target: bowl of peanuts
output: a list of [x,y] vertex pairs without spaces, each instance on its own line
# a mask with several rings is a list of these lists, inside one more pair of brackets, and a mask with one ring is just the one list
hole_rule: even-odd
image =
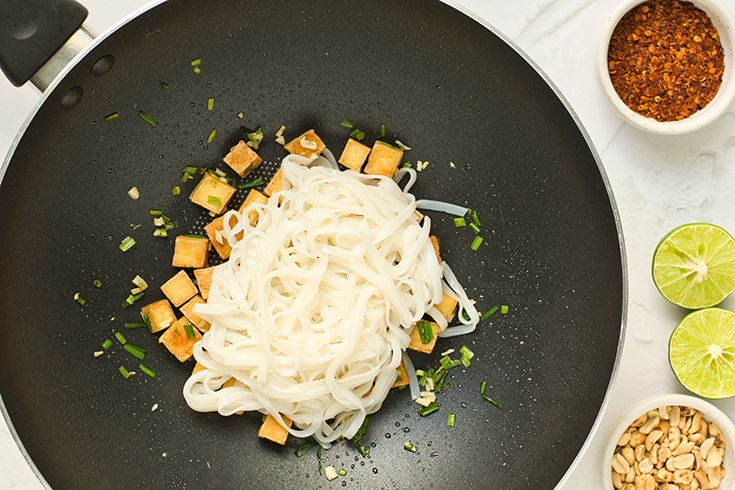
[[621,117],[633,126],[648,132],[667,135],[682,134],[697,130],[711,123],[725,113],[735,98],[735,18],[720,0],[623,0],[605,20],[594,54],[595,74],[603,93]]
[[735,426],[725,414],[709,402],[690,395],[671,394],[652,397],[636,404],[619,417],[610,434],[610,439],[603,452],[602,478],[604,490],[734,490],[735,484]]

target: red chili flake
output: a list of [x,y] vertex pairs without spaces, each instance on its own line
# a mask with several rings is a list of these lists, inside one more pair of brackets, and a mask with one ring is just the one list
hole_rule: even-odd
[[646,117],[650,117],[662,122],[681,120],[691,115],[707,105],[715,96],[721,84],[724,67],[724,52],[717,32],[707,14],[689,2],[672,0],[649,0],[626,13],[616,27],[610,40],[608,52],[608,69],[612,83],[621,100],[632,110]]

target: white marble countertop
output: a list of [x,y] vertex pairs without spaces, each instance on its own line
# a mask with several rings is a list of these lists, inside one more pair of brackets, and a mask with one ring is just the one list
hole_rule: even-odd
[[[457,0],[457,4],[485,19],[514,41],[548,74],[580,117],[601,157],[612,187],[622,220],[629,271],[629,312],[626,337],[617,379],[599,429],[588,448],[561,488],[565,490],[599,488],[602,462],[600,454],[608,433],[619,414],[632,404],[649,396],[666,393],[686,393],[672,374],[667,360],[667,344],[670,333],[684,315],[684,311],[667,303],[658,293],[650,276],[650,262],[655,246],[663,235],[679,224],[701,221],[717,224],[735,234],[735,211],[732,207],[732,184],[735,180],[735,108],[731,107],[718,121],[700,131],[676,137],[647,134],[628,125],[619,118],[598,88],[593,71],[593,50],[600,27],[619,0]],[[13,139],[38,97],[32,87],[15,88],[3,78],[0,82],[0,155],[5,155]],[[4,422],[0,418],[0,490],[31,490],[44,488],[23,458]],[[83,0],[91,12],[88,23],[99,33],[147,2],[143,0]],[[731,417],[735,417],[735,400],[713,402]],[[723,302],[723,307],[735,310],[735,297]],[[734,12],[735,0],[722,0]]]

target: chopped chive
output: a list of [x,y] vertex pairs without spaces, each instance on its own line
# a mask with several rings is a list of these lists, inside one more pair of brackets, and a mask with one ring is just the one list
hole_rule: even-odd
[[127,379],[128,377],[129,379],[130,374],[127,369],[123,366],[121,365],[119,368],[120,373]]
[[486,395],[482,394],[482,397],[487,401],[491,403],[497,407],[497,408],[502,409],[502,405],[492,399]]
[[380,136],[381,138],[385,137],[386,129],[386,128],[385,124],[381,124],[380,129]]
[[191,339],[195,338],[195,336],[192,325],[190,324],[185,324],[184,327],[187,338]]
[[147,324],[145,323],[124,323],[124,327],[127,329],[134,329],[143,327],[147,327]]
[[461,364],[466,367],[469,367],[471,363],[469,358],[464,356],[460,359]]
[[473,351],[470,350],[467,346],[463,346],[460,350],[460,354],[461,353],[463,357],[467,357],[468,359],[472,359],[475,355]]
[[479,247],[483,240],[483,238],[479,236],[476,236],[473,241],[471,245],[471,249],[474,251],[476,251]]
[[259,177],[259,178],[254,179],[249,181],[240,182],[236,187],[240,190],[249,189],[265,184],[264,183],[263,179]]
[[504,315],[508,313],[509,309],[510,308],[506,305],[502,305],[500,309],[501,313],[502,314]]
[[94,280],[93,281],[93,285],[99,288],[102,285],[100,280],[96,279]]
[[408,162],[404,162],[402,166],[404,168],[411,168],[412,166],[412,165],[411,161],[406,161]]
[[79,303],[82,307],[83,306],[86,304],[86,300],[77,294],[75,296],[75,301]]
[[125,343],[126,345],[126,340],[124,336],[119,332],[117,332],[116,331],[115,336],[120,343],[124,345]]
[[211,143],[211,142],[214,138],[217,133],[217,130],[213,128],[208,138],[207,139],[207,143]]
[[388,143],[382,141],[378,141],[378,143],[379,143],[390,148],[395,149],[399,149],[391,145]]
[[342,468],[343,469],[338,470],[338,474],[341,476],[345,476],[347,473],[347,471],[346,470]]
[[456,217],[458,218],[454,218],[454,221],[455,227],[464,227],[466,226],[466,222],[465,218],[461,217]]
[[207,107],[210,112],[213,108],[214,100],[213,98],[209,98],[207,103]]
[[309,437],[307,441],[296,449],[294,453],[296,457],[301,457],[312,447],[316,444],[312,437]]
[[154,127],[158,127],[158,122],[153,118],[149,115],[143,111],[139,111],[138,115],[147,122]]
[[190,62],[191,67],[196,67],[200,65],[201,63],[201,59],[195,59]]
[[166,90],[170,88],[169,84],[163,81],[159,81],[159,86],[161,89]]
[[422,407],[416,412],[421,416],[426,416],[431,413],[432,413],[440,408],[438,406],[435,402],[431,402],[428,406],[424,407]]
[[102,346],[106,351],[112,345],[112,341],[110,339],[106,339],[102,344]]
[[455,425],[455,423],[456,417],[454,413],[449,413],[448,416],[447,421],[447,425],[450,427],[454,427]]
[[348,128],[352,128],[354,127],[354,123],[351,121],[346,119],[342,119],[340,122],[341,125]]
[[469,228],[476,233],[478,233],[479,234],[481,230],[474,222],[472,222],[469,224]]
[[180,187],[178,186],[174,186],[172,189],[173,196],[174,195],[179,195],[180,193]]
[[485,392],[487,384],[485,381],[482,381],[480,389],[480,392],[483,396],[485,393]]
[[482,316],[480,321],[485,320],[491,316],[498,311],[499,307],[497,305],[495,306],[494,306],[484,314]]
[[125,344],[123,347],[124,349],[136,357],[141,360],[144,358],[144,351],[141,349],[134,346],[130,344]]
[[195,66],[193,70],[194,72],[198,74],[201,73],[201,69],[197,66]]
[[106,119],[104,120],[109,121],[115,119],[119,117],[119,115],[116,111],[115,113],[110,114],[104,118]]
[[479,220],[478,215],[476,210],[472,210],[471,212],[471,216],[475,224],[479,227],[481,226],[481,224]]
[[364,132],[357,129],[355,129],[350,133],[350,137],[360,140],[364,139],[365,135],[365,133]]
[[159,229],[154,230],[153,235],[159,237],[167,237],[167,231],[163,228],[157,228]]
[[411,452],[416,453],[418,449],[418,447],[414,445],[409,442],[405,442],[407,443],[404,443],[404,449]]
[[123,307],[131,306],[132,304],[143,296],[144,296],[144,292],[141,292],[134,295],[129,295],[127,299],[123,302]]
[[433,340],[434,336],[433,330],[431,324],[427,321],[421,321],[417,322],[416,327],[418,331],[421,341],[423,345],[427,345]]
[[208,195],[207,202],[207,203],[211,205],[220,206],[221,204],[221,198],[216,196]]
[[162,212],[158,210],[150,210],[149,213],[151,215],[158,216],[162,215]]
[[155,376],[155,373],[151,370],[143,365],[144,364],[139,364],[139,366],[140,370],[152,378],[156,377]]
[[128,236],[126,236],[122,241],[119,247],[123,252],[125,252],[135,245],[135,241],[132,237]]
[[141,311],[141,316],[143,319],[146,326],[150,333],[152,330],[152,326],[149,318],[148,315],[147,315]]

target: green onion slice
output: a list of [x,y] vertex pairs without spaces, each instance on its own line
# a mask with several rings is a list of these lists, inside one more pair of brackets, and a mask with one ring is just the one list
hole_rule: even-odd
[[120,373],[127,379],[128,377],[129,379],[130,374],[126,368],[122,365],[119,368]]
[[145,323],[124,323],[124,327],[127,329],[134,329],[143,327],[147,327],[147,324]]
[[341,125],[348,128],[352,128],[354,127],[354,123],[351,121],[347,119],[342,119],[340,122]]
[[300,457],[302,456],[312,447],[317,444],[316,441],[314,441],[312,437],[309,437],[306,442],[297,448],[294,453],[296,457]]
[[502,409],[502,405],[492,399],[486,395],[482,394],[483,399],[484,399],[497,407],[497,408]]
[[478,233],[479,234],[481,230],[474,222],[472,222],[469,224],[469,228],[476,233]]
[[120,332],[116,332],[114,335],[121,344],[126,344],[126,340],[124,336]]
[[210,134],[207,139],[207,143],[211,143],[217,133],[217,130],[213,128]]
[[404,449],[411,452],[416,453],[418,449],[418,447],[414,445],[409,442],[405,442],[407,443],[404,443]]
[[483,242],[483,238],[479,236],[476,236],[473,241],[471,245],[471,249],[474,251],[476,251],[479,247],[482,242]]
[[107,339],[102,343],[102,346],[105,350],[109,349],[110,346],[111,348],[112,342],[110,339]]
[[465,218],[461,217],[456,217],[458,218],[454,218],[454,221],[455,227],[464,227],[466,226],[466,222]]
[[104,118],[106,119],[104,120],[109,121],[115,119],[119,117],[119,115],[116,111],[115,113],[110,114]]
[[217,196],[208,195],[207,202],[208,204],[216,206],[220,206],[222,202],[221,203],[221,198]]
[[192,67],[196,67],[200,65],[201,63],[201,59],[195,59],[190,62],[190,64]]
[[453,413],[449,413],[448,416],[447,421],[447,425],[450,427],[454,427],[455,425],[456,415]]
[[209,98],[207,104],[208,110],[210,110],[210,112],[213,108],[214,100],[213,98]]
[[155,373],[151,370],[143,365],[144,364],[139,364],[139,369],[144,373],[153,378],[155,377]]
[[479,220],[478,215],[476,210],[472,210],[471,212],[471,216],[475,224],[479,227],[481,226],[481,224]]
[[166,90],[170,88],[169,84],[163,81],[159,81],[159,86],[161,89]]
[[480,321],[485,320],[491,316],[498,311],[499,307],[497,305],[495,306],[494,306],[484,314],[482,316]]
[[500,309],[501,313],[502,314],[504,315],[508,313],[509,309],[510,308],[506,305],[502,305]]
[[425,345],[429,344],[434,338],[434,334],[431,325],[428,321],[420,320],[422,321],[417,322],[416,327],[418,331],[422,344]]
[[338,474],[341,476],[345,476],[347,473],[347,472],[344,468],[340,468],[342,469],[338,470]]
[[94,280],[93,281],[93,285],[99,288],[102,284],[100,280],[96,279]]
[[351,137],[357,140],[360,140],[364,139],[365,135],[365,133],[364,132],[357,129],[355,129],[350,133],[350,137]]
[[237,189],[241,190],[254,188],[264,184],[264,180],[261,177],[247,181],[244,181],[237,184]]
[[195,336],[192,325],[190,324],[185,324],[184,327],[186,334],[187,338],[191,339],[195,338]]
[[381,124],[380,129],[380,136],[381,138],[385,137],[386,132],[386,128],[385,124]]
[[147,122],[154,127],[158,127],[158,122],[144,111],[139,111],[138,115]]
[[432,413],[440,408],[438,406],[435,402],[431,402],[428,406],[419,408],[417,413],[421,416],[426,416],[431,413]]
[[125,344],[123,347],[124,349],[136,357],[141,360],[143,359],[146,351],[130,344]]
[[482,381],[480,389],[480,392],[483,396],[485,393],[485,392],[487,384],[485,381]]
[[132,237],[128,236],[126,236],[122,241],[119,247],[123,252],[125,252],[135,245],[135,241]]

